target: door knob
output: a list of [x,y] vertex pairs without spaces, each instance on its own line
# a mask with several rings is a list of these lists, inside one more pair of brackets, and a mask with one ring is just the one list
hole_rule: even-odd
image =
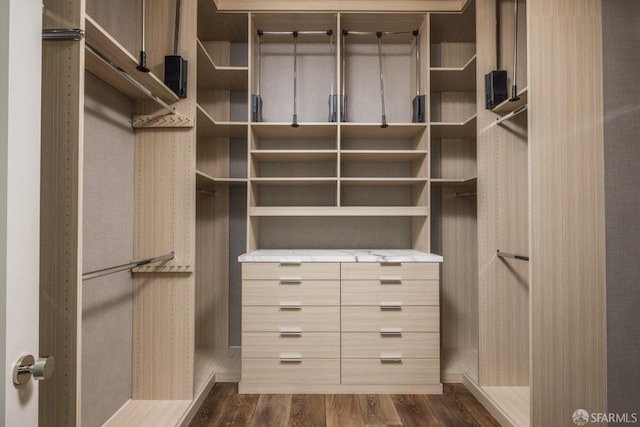
[[51,356],[40,358],[35,362],[33,355],[26,355],[19,359],[14,366],[13,373],[13,383],[16,385],[24,385],[32,376],[36,380],[43,380],[51,377],[55,368],[55,360],[53,356]]

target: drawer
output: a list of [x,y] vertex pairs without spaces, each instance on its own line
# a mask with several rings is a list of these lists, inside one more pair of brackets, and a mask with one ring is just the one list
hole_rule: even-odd
[[342,282],[342,305],[378,305],[383,302],[389,301],[400,302],[404,305],[439,305],[439,281],[435,280],[397,280],[391,281],[369,280],[346,280]]
[[242,263],[242,280],[262,280],[267,279],[288,281],[292,283],[301,280],[340,280],[340,263],[324,263],[317,262],[313,263]]
[[440,384],[440,366],[439,359],[403,359],[383,361],[379,359],[342,359],[342,384],[349,384],[376,385],[393,384]]
[[342,358],[367,358],[378,359],[382,356],[391,354],[394,355],[399,355],[403,358],[440,358],[440,338],[439,333],[416,333],[412,332],[404,333],[396,333],[389,331],[386,333],[373,332],[361,333],[349,333],[347,332],[342,334]]
[[398,309],[383,309],[378,306],[348,306],[342,308],[342,331],[351,332],[375,332],[379,333],[383,330],[390,329],[399,330],[402,332],[439,332],[439,307],[435,306],[403,306]]
[[299,354],[304,358],[332,358],[336,359],[340,357],[340,332],[307,332],[283,331],[283,333],[275,332],[247,332],[242,335],[242,358],[279,358],[281,354]]
[[242,282],[242,301],[244,305],[278,305],[283,302],[297,302],[303,305],[340,305],[340,281],[318,280],[314,281],[310,280],[302,280],[294,282],[282,282],[278,280],[246,280]]
[[438,263],[342,263],[341,270],[341,274],[342,280],[363,280],[367,279],[376,280],[438,280],[440,267]]
[[288,330],[297,328],[304,332],[313,331],[340,331],[340,307],[336,306],[303,306],[299,309],[284,309],[278,306],[243,306],[242,311],[242,331],[266,332],[270,331],[279,332],[284,328]]
[[279,384],[336,384],[340,384],[340,359],[308,359],[304,358],[300,361],[290,361],[286,362],[279,359],[242,359],[242,382],[260,383]]

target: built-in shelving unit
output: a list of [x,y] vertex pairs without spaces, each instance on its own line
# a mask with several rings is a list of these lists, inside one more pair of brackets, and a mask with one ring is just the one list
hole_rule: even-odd
[[452,91],[471,91],[475,90],[476,58],[475,54],[461,67],[430,67],[430,87],[432,92]]

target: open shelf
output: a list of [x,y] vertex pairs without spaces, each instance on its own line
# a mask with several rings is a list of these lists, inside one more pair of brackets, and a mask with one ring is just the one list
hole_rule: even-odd
[[515,110],[521,106],[527,104],[528,96],[528,87],[526,87],[519,91],[518,94],[519,99],[515,101],[508,99],[499,104],[491,110],[494,112],[503,115],[507,114]]
[[408,178],[386,177],[348,177],[339,179],[342,185],[370,185],[383,186],[406,185],[423,184],[429,181],[425,178]]
[[459,13],[454,13],[450,12],[444,13],[431,13],[431,43],[448,42],[475,42],[476,35],[475,32],[475,23],[476,17],[475,8],[472,2],[467,2],[463,11]]
[[422,159],[428,154],[428,150],[343,150],[340,152],[342,161],[358,162],[362,161],[363,162],[373,161],[380,162],[387,162],[408,161]]
[[477,180],[477,177],[472,177],[468,178],[433,178],[430,180],[432,184],[436,186],[453,185],[467,185],[476,184]]
[[[94,49],[107,58],[116,66],[120,68],[158,97],[169,104],[178,101],[179,97],[151,72],[143,73],[136,69],[138,65],[137,59],[113,37],[93,19],[87,15],[85,21],[86,44]],[[86,69],[129,97],[136,100],[147,100],[149,97],[120,73],[107,65],[87,48],[85,64]]]
[[454,91],[470,91],[475,89],[476,85],[476,54],[462,67],[433,67],[430,69],[431,75],[431,92]]
[[247,178],[213,177],[201,171],[196,171],[196,187],[200,188],[207,189],[214,187],[217,185],[243,185],[247,183]]
[[201,42],[198,39],[197,44],[197,84],[199,90],[229,90],[246,91],[248,86],[248,67],[221,66],[217,66],[212,59]]
[[255,136],[265,138],[299,139],[300,138],[334,138],[337,134],[337,123],[300,123],[298,127],[292,127],[290,123],[273,123],[261,122],[259,123],[251,123],[251,127]]
[[472,379],[477,382],[478,376],[478,349],[442,349],[442,354],[441,363],[442,361],[441,371],[442,381],[445,383],[459,383],[463,382],[463,376],[466,374]]
[[429,215],[429,211],[428,207],[417,207],[409,206],[405,207],[389,206],[343,206],[339,207],[331,206],[285,206],[281,207],[275,206],[271,207],[249,207],[249,216],[275,216],[279,217],[300,216],[310,216],[314,217],[329,216],[343,217],[350,216],[395,217],[425,217]]
[[504,426],[511,426],[526,427],[530,426],[530,387],[526,386],[479,386],[470,376],[465,374],[463,378],[463,382],[468,389],[493,416]]
[[251,153],[251,157],[256,160],[267,161],[312,161],[333,160],[337,158],[337,150],[253,150]]
[[247,122],[231,122],[227,121],[219,122],[214,119],[199,105],[197,105],[197,113],[196,117],[197,123],[197,132],[198,136],[234,137],[246,137],[247,133]]
[[381,128],[379,123],[341,123],[340,126],[342,136],[346,138],[378,139],[401,138],[410,138],[418,136],[426,129],[427,124],[423,123],[390,123],[387,128]]
[[474,115],[466,121],[461,123],[443,122],[431,122],[431,133],[432,139],[471,138],[476,138],[476,131],[477,115]]
[[198,0],[198,38],[202,40],[219,41],[246,42],[248,34],[248,17],[246,13],[222,13],[217,11],[216,2],[212,0]]
[[333,177],[259,177],[255,178],[251,178],[251,182],[255,184],[272,185],[307,185],[330,184],[337,182],[337,178]]

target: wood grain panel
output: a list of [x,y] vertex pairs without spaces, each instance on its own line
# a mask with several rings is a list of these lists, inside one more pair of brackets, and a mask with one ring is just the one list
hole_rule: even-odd
[[107,427],[131,426],[148,427],[177,425],[181,419],[184,412],[189,408],[190,400],[161,401],[157,400],[131,400],[126,404],[103,425]]
[[[76,425],[80,424],[80,342],[82,294],[81,290],[82,200],[82,160],[84,121],[84,41],[78,42],[44,42],[42,48],[42,122],[41,162],[40,247],[40,355],[55,355],[57,364],[55,376],[39,385],[39,417],[43,420],[55,420],[61,424]],[[48,0],[44,2],[45,10],[43,28],[84,28],[84,3],[58,0]]]
[[[479,90],[477,96],[479,133],[477,143],[478,165],[478,181],[477,185],[479,296],[480,305],[479,380],[481,385],[529,385],[529,332],[528,309],[529,305],[528,266],[526,262],[513,260],[503,261],[495,256],[497,249],[528,256],[528,172],[527,117],[523,114],[501,126],[493,125],[497,115],[484,109],[484,94]],[[484,87],[484,75],[496,67],[495,32],[495,2],[488,0],[478,0],[477,5],[477,87]]]
[[427,280],[437,280],[439,277],[439,263],[396,263],[391,262],[387,263],[342,263],[342,280],[380,280],[389,277],[399,278],[402,280],[416,280],[420,279]]
[[531,425],[546,425],[562,423],[576,408],[586,408],[590,412],[606,412],[605,249],[603,153],[603,131],[601,1],[544,0],[528,3],[528,22],[530,51],[529,72],[531,207],[531,316],[532,338]]
[[439,359],[403,359],[401,363],[384,363],[377,359],[342,359],[342,383],[347,385],[354,384],[363,385],[386,384],[440,384],[440,363]]
[[299,302],[303,305],[340,305],[340,281],[329,281],[311,280],[293,284],[284,284],[279,281],[244,280],[243,285],[242,296],[244,305],[277,305],[284,301],[295,301]]
[[189,400],[193,398],[194,342],[194,275],[182,273],[173,274],[163,273],[141,273],[134,276],[134,373],[132,395],[134,400]]
[[242,330],[259,332],[280,331],[281,328],[300,328],[304,331],[340,331],[340,308],[336,306],[304,306],[298,310],[283,310],[278,306],[244,306],[242,310],[242,315],[243,321]]
[[304,332],[297,336],[290,336],[282,335],[278,332],[245,332],[242,336],[242,356],[247,359],[256,358],[277,358],[284,353],[299,353],[305,358],[332,358],[336,359],[340,357],[340,334],[337,332]]
[[340,359],[309,359],[305,358],[300,362],[295,362],[291,363],[283,362],[279,359],[243,359],[243,370],[242,379],[243,383],[262,383],[274,385],[274,390],[276,390],[278,384],[288,385],[302,385],[331,384],[336,385],[340,383]]
[[342,357],[347,358],[377,358],[386,353],[401,354],[403,358],[440,358],[439,334],[435,333],[404,333],[397,335],[382,335],[376,332],[354,333],[344,332],[341,334],[342,344]]
[[351,306],[342,308],[342,331],[351,332],[379,332],[384,328],[401,328],[403,332],[435,332],[439,331],[439,307],[433,306],[424,307],[408,306],[404,306],[399,310],[383,310],[377,306]]
[[217,4],[220,10],[227,11],[289,11],[293,10],[308,11],[353,11],[360,12],[364,10],[380,12],[385,11],[422,12],[433,11],[460,11],[466,2],[465,0],[397,0],[392,2],[377,0],[373,1],[369,0],[331,0],[302,2],[295,0],[282,0],[266,2],[258,0],[219,0]]
[[273,279],[277,280],[290,279],[323,280],[333,280],[340,279],[340,263],[304,263],[300,264],[283,262],[281,263],[243,263],[242,270],[244,280],[258,280]]
[[436,279],[431,281],[425,280],[405,280],[398,284],[386,284],[379,281],[363,280],[355,280],[351,281],[343,280],[341,286],[342,288],[341,299],[343,305],[377,305],[385,301],[397,301],[401,302],[405,305],[414,305],[418,306],[433,305],[439,305],[440,301],[439,294],[439,283]]

